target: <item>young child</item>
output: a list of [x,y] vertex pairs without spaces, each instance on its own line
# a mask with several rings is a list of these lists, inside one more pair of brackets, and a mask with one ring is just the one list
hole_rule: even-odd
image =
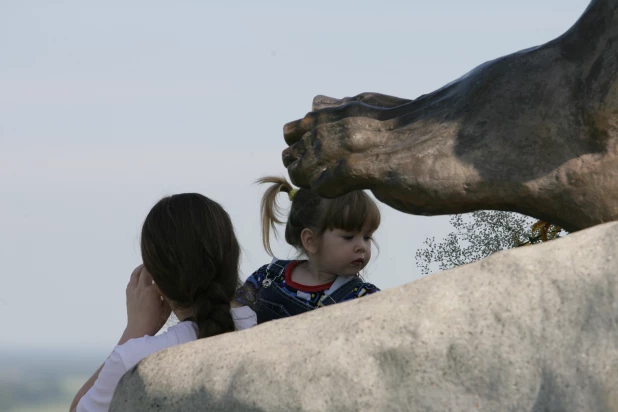
[[250,306],[256,313],[258,323],[299,314],[324,306],[357,298],[380,290],[372,284],[364,282],[359,273],[370,261],[372,235],[380,223],[380,212],[374,201],[364,191],[354,191],[334,199],[323,198],[306,189],[295,189],[286,179],[277,177],[264,177],[257,182],[272,185],[266,190],[261,203],[262,227],[262,239],[266,251],[273,256],[270,244],[270,230],[276,231],[276,224],[282,224],[280,209],[275,199],[280,192],[286,192],[292,202],[285,230],[285,240],[308,258],[304,260],[274,260],[269,264],[263,266],[253,273],[236,293],[236,300],[241,304]]
[[[79,391],[71,406],[71,411],[108,411],[116,387],[122,376],[141,360],[153,353],[172,346],[224,333],[247,328],[256,324],[255,314],[247,307],[241,307],[236,302],[230,303],[239,284],[238,271],[240,249],[229,216],[219,204],[199,194],[178,194],[161,200],[150,211],[143,225],[141,236],[141,251],[143,263],[134,270],[126,290],[127,308],[127,326],[118,344],[102,366]],[[181,322],[155,337],[168,318],[172,310]]]

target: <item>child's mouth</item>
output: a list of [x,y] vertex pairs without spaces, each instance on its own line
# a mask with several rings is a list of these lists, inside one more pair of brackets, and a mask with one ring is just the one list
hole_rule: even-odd
[[364,260],[363,262],[363,259],[358,259],[351,262],[351,263],[356,265],[363,264]]

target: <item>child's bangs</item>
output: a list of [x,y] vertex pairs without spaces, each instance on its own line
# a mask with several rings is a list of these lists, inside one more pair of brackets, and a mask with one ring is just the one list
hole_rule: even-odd
[[354,191],[334,199],[325,200],[322,205],[323,211],[320,231],[336,229],[353,232],[359,232],[364,229],[373,232],[379,227],[381,218],[379,209],[376,204],[367,194],[362,191]]

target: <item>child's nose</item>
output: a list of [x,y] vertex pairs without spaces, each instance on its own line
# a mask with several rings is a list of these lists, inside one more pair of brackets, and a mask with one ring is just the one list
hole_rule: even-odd
[[361,251],[363,251],[364,252],[366,248],[365,244],[362,240],[357,242],[356,243],[356,250],[360,252]]

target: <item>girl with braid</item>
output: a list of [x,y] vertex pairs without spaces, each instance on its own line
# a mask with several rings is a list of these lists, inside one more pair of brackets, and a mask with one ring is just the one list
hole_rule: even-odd
[[[143,225],[141,236],[141,251],[143,263],[133,271],[126,289],[127,317],[127,326],[118,344],[102,366],[78,392],[71,407],[71,411],[108,411],[115,388],[123,375],[141,360],[153,353],[172,346],[212,336],[247,328],[256,324],[255,312],[235,302],[231,305],[238,284],[239,246],[229,216],[219,204],[199,194],[179,194],[160,200],[150,211]],[[160,335],[154,336],[163,326],[172,310],[181,321]]]
[[258,323],[300,314],[324,306],[354,299],[379,291],[378,287],[364,281],[359,274],[371,258],[372,235],[380,223],[380,212],[374,201],[364,191],[354,191],[334,199],[323,198],[307,189],[295,189],[286,179],[277,177],[266,177],[257,181],[262,184],[270,184],[263,197],[261,204],[263,245],[268,253],[273,256],[270,244],[270,230],[276,231],[276,224],[282,224],[281,213],[276,200],[279,193],[286,193],[292,202],[285,229],[285,241],[307,258],[300,260],[279,260],[275,258],[270,264],[259,267],[236,292],[236,299],[240,304],[249,306],[256,312]]

